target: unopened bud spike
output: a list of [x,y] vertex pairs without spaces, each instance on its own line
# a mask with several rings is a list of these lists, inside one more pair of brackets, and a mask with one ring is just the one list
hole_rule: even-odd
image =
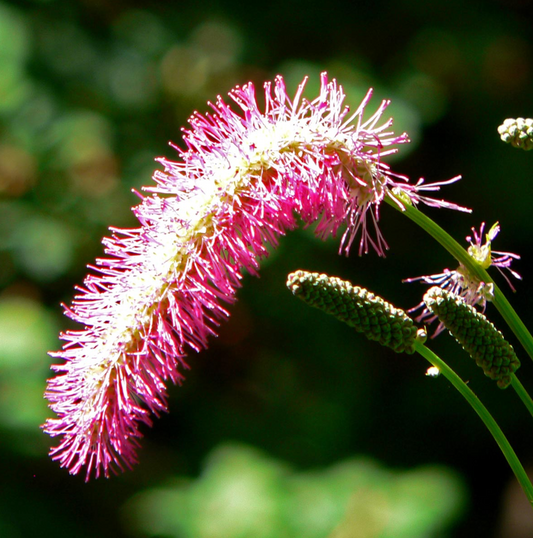
[[429,289],[424,298],[425,304],[439,319],[443,324],[482,369],[486,376],[496,381],[500,388],[505,388],[512,382],[512,375],[519,367],[520,363],[511,344],[507,342],[502,334],[484,315],[468,304],[462,298],[436,286]]
[[349,282],[324,274],[296,271],[288,276],[287,286],[295,295],[311,306],[318,308],[346,323],[357,331],[364,334],[369,339],[391,348],[397,352],[414,353],[417,338],[418,328],[414,325],[413,321],[403,310],[399,309],[365,289],[353,285]]

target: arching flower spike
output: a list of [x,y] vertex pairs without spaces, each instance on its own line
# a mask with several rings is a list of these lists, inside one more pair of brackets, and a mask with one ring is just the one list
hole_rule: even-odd
[[229,93],[240,109],[238,114],[219,97],[208,115],[194,113],[190,119],[191,129],[183,131],[186,149],[177,149],[179,161],[159,160],[164,169],[154,173],[155,186],[145,189],[149,193],[133,211],[141,224],[138,229],[112,229],[112,237],[103,240],[107,257],[97,261],[66,314],[83,328],[63,333],[64,349],[51,355],[64,361],[52,367],[58,374],[48,382],[46,397],[57,417],[49,419],[43,427],[48,434],[62,438],[50,455],[73,474],[85,469],[87,479],[135,464],[141,425],[167,409],[165,383],[182,381],[188,351],[205,349],[218,324],[229,316],[226,305],[233,303],[244,270],[255,275],[269,244],[276,247],[279,237],[297,226],[297,216],[307,225],[317,221],[316,233],[324,239],[346,226],[340,247],[346,254],[358,236],[360,254],[372,247],[382,256],[387,246],[378,227],[380,202],[393,189],[401,189],[414,201],[450,208],[448,203],[419,196],[418,191],[441,188],[438,183],[433,186],[409,185],[407,178],[393,173],[383,159],[409,140],[406,134],[394,135],[390,120],[380,124],[388,100],[366,121],[363,116],[372,94],[370,90],[353,115],[343,104],[344,90],[323,73],[319,96],[310,102],[303,98],[305,79],[290,99],[281,76],[265,86],[265,111],[258,110],[253,83]]

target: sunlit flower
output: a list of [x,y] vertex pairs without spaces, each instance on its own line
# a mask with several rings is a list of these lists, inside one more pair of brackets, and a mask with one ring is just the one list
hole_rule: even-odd
[[[494,284],[480,281],[476,276],[472,274],[460,263],[458,268],[454,270],[444,269],[443,273],[406,279],[405,282],[421,281],[431,286],[437,286],[463,299],[466,304],[479,307],[483,313],[486,307],[486,303],[492,301],[494,297]],[[517,279],[521,279],[520,275],[511,269],[512,260],[521,258],[517,254],[492,250],[492,242],[501,230],[499,224],[495,223],[485,236],[485,242],[483,243],[483,234],[485,223],[481,223],[479,233],[472,227],[473,237],[467,235],[466,239],[470,244],[467,251],[471,258],[484,269],[496,267],[514,292],[515,290],[506,272]],[[424,321],[429,324],[435,320],[436,316],[422,302],[408,312],[411,312],[423,308],[422,313],[415,319],[419,322]],[[437,336],[444,328],[443,324],[439,323],[433,337]]]
[[526,151],[533,149],[533,119],[529,118],[526,119],[522,118],[508,118],[498,127],[498,131],[502,140],[505,142],[510,144],[515,147],[524,149]]
[[322,238],[335,234],[341,225],[347,225],[340,247],[347,254],[355,238],[359,236],[359,253],[367,252],[370,244],[381,256],[387,246],[378,228],[380,203],[391,189],[401,189],[413,202],[446,207],[455,206],[420,196],[419,191],[440,189],[440,185],[409,185],[407,178],[392,173],[382,159],[398,150],[394,146],[408,142],[407,134],[395,135],[390,130],[391,120],[378,125],[389,101],[385,101],[367,121],[362,117],[373,92],[369,91],[353,115],[344,105],[342,88],[322,74],[320,95],[311,102],[303,98],[305,79],[292,100],[288,97],[282,77],[277,78],[274,87],[265,84],[265,112],[259,111],[252,83],[229,93],[242,111],[238,115],[219,97],[211,114],[194,113],[190,120],[193,129],[184,132],[185,150],[177,148],[179,161],[159,160],[165,169],[154,173],[155,184],[134,210],[141,227],[127,230],[113,229],[113,237],[103,240],[108,258],[99,259],[66,314],[84,328],[63,333],[64,350],[53,354],[65,362],[52,368],[59,374],[49,381],[46,396],[58,418],[48,419],[43,429],[52,436],[62,436],[59,445],[51,450],[52,457],[74,474],[85,468],[87,479],[135,464],[141,423],[151,425],[151,415],[167,410],[165,382],[182,382],[186,352],[204,348],[220,321],[229,316],[225,306],[233,302],[244,270],[256,275],[260,259],[268,255],[267,245],[276,245],[280,236],[297,226],[297,216],[307,225],[317,221],[316,234]]

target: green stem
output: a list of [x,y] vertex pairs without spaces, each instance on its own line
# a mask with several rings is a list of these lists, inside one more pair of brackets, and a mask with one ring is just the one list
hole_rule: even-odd
[[[494,298],[492,302],[516,336],[530,357],[533,359],[533,337],[500,289],[489,275],[468,253],[465,249],[437,224],[414,206],[395,198],[391,193],[384,200],[390,205],[398,210],[423,229],[436,240],[459,262],[473,275],[474,275],[482,282],[494,284]],[[403,205],[403,209],[398,204]]]
[[415,350],[419,353],[434,366],[436,366],[444,376],[459,392],[463,396],[476,412],[484,423],[502,451],[518,481],[525,493],[531,505],[533,506],[533,487],[521,463],[506,437],[490,413],[478,398],[459,376],[444,362],[434,353],[422,343],[416,341],[415,346]]
[[511,385],[522,401],[532,416],[533,416],[533,401],[530,396],[526,390],[520,382],[515,374],[512,374],[512,378]]

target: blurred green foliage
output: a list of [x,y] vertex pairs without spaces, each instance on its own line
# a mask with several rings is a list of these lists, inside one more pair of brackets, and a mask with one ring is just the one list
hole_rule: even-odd
[[243,538],[251,536],[259,538],[375,538],[420,538],[440,532],[460,512],[465,500],[462,481],[447,469],[434,467],[418,468],[405,472],[388,471],[367,457],[342,461],[325,470],[296,473],[288,466],[246,446],[240,445],[221,445],[209,454],[200,477],[195,482],[182,478],[170,479],[162,486],[144,491],[129,501],[124,508],[124,518],[133,536],[147,537],[162,536],[181,538]]
[[39,426],[47,415],[46,407],[41,394],[43,387],[43,377],[48,372],[43,356],[43,351],[56,344],[58,324],[48,311],[34,298],[13,295],[0,298],[0,422],[4,428],[22,432],[31,437],[32,443],[18,441],[14,435],[18,450],[39,453],[35,446],[36,442],[42,449],[43,445],[39,430]]
[[[459,239],[484,220],[503,225],[495,248],[522,253],[523,282],[512,302],[530,326],[531,269],[531,156],[501,144],[496,128],[505,117],[527,116],[531,111],[533,5],[527,0],[510,2],[469,0],[445,2],[378,0],[374,2],[331,0],[326,5],[298,0],[263,3],[205,0],[196,3],[88,0],[0,0],[0,434],[0,537],[72,537],[180,536],[175,524],[184,527],[183,536],[232,536],[233,525],[255,525],[254,511],[284,513],[278,536],[355,536],[349,532],[385,521],[393,526],[358,535],[396,538],[498,536],[503,492],[510,473],[497,447],[474,415],[442,379],[427,379],[422,360],[397,356],[358,337],[353,331],[298,303],[284,288],[286,274],[300,268],[333,274],[369,288],[403,308],[419,303],[422,287],[400,285],[402,278],[438,272],[453,262],[409,223],[384,207],[381,226],[392,248],[387,259],[338,257],[336,241],[318,242],[308,230],[291,233],[262,265],[261,280],[246,278],[231,318],[206,352],[193,357],[184,387],[170,389],[170,412],[145,431],[139,466],[121,476],[85,484],[50,461],[46,453],[51,443],[37,428],[48,414],[42,395],[52,359],[46,353],[59,347],[57,332],[73,325],[61,315],[60,302],[69,303],[93,258],[103,255],[100,241],[109,226],[136,226],[130,207],[139,200],[131,191],[150,184],[156,156],[176,157],[166,142],[180,143],[180,130],[193,110],[208,111],[207,102],[252,79],[258,87],[281,72],[292,90],[309,74],[308,96],[316,95],[319,73],[326,69],[344,86],[350,106],[355,107],[370,85],[375,88],[374,107],[381,98],[391,98],[396,132],[407,131],[414,142],[391,161],[396,171],[436,182],[463,173],[464,181],[446,190],[442,196],[476,209],[472,216],[430,212]],[[490,405],[524,461],[533,461],[531,423],[511,394],[494,390],[444,334],[432,344]],[[442,466],[456,469],[470,490],[468,502],[457,475]],[[228,448],[229,439],[262,449]],[[220,535],[193,525],[216,523]],[[246,485],[235,498],[227,488]],[[231,505],[227,496],[254,504]]]

